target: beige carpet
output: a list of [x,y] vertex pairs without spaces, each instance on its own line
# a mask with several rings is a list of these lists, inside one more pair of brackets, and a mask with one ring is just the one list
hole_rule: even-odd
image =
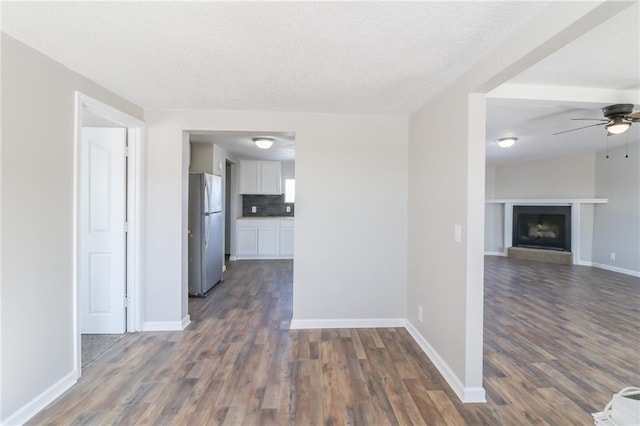
[[83,334],[81,337],[81,348],[82,368],[106,352],[109,349],[119,340],[125,335],[123,334],[101,334],[97,335],[91,334]]

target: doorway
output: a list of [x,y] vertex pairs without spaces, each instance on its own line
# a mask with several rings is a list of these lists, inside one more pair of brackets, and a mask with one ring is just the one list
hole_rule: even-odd
[[[76,91],[76,121],[74,191],[74,339],[75,357],[74,368],[78,379],[81,375],[82,365],[86,363],[89,355],[94,358],[116,341],[126,332],[139,331],[141,327],[140,309],[141,303],[140,269],[141,265],[141,194],[144,122]],[[88,350],[83,354],[83,343]],[[87,339],[88,334],[94,337]]]
[[232,181],[233,177],[232,178],[233,164],[228,160],[225,161],[225,198],[224,203],[225,225],[225,266],[226,268],[231,252],[231,243],[232,239],[231,228],[232,221],[230,212],[231,208]]
[[[126,292],[126,129],[94,116],[87,110],[83,120],[80,146],[79,245],[79,319],[81,338],[81,355],[83,367],[104,353],[123,335],[126,329],[126,312],[124,303]],[[86,125],[99,123],[100,127]]]

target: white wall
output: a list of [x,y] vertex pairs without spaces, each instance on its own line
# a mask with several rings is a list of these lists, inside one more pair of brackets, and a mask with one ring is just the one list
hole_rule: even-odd
[[575,155],[550,158],[539,160],[494,166],[494,175],[493,179],[494,197],[498,199],[505,198],[593,198],[595,193],[595,153],[584,153]]
[[[468,261],[466,252],[468,235],[467,220],[468,171],[466,166],[468,159],[468,126],[465,113],[462,120],[460,114],[450,114],[452,110],[468,109],[467,93],[450,90],[413,115],[410,120],[409,135],[409,212],[407,317],[453,372],[460,382],[464,383],[466,367],[467,280],[466,267]],[[463,225],[464,240],[458,244],[454,239],[454,228],[456,224]],[[424,322],[418,319],[418,306],[422,306],[424,313]],[[482,176],[476,176],[483,184],[480,190],[483,194],[484,181]],[[459,120],[460,124],[454,125],[453,121]],[[481,386],[481,380],[473,386]],[[482,315],[477,319],[482,324]]]
[[[213,145],[210,143],[202,143],[190,142],[190,156],[189,171],[192,173],[205,173],[214,174],[214,156]],[[218,170],[216,174],[221,174]]]
[[[629,158],[625,158],[625,146],[611,150],[607,159],[603,153],[598,153],[596,160],[596,193],[598,197],[608,198],[610,203],[595,206],[594,223],[593,262],[598,265],[614,269],[619,268],[640,277],[640,145],[637,141],[636,131],[635,142],[629,145]],[[615,261],[610,259],[610,253],[615,253]]]
[[491,199],[495,198],[495,185],[496,165],[486,164],[485,173],[485,196],[487,199]]
[[[136,117],[142,117],[141,109],[2,33],[2,159],[1,167],[2,269],[0,274],[2,291],[1,310],[1,382],[0,421],[22,421],[44,400],[75,381],[73,334],[73,258],[74,138],[75,90],[79,91]],[[52,387],[52,394],[45,394]]]
[[[181,139],[182,129],[205,130],[291,131],[296,133],[296,180],[297,190],[295,232],[294,295],[294,320],[300,321],[336,319],[405,318],[407,178],[407,120],[403,118],[372,116],[254,112],[207,112],[146,110],[144,115],[148,128],[147,207],[147,253],[146,292],[154,295],[145,313],[155,321],[179,321],[183,312],[179,304],[181,294],[186,293],[186,279],[180,275],[186,252],[175,252],[186,235],[185,189],[179,184],[184,170],[181,159],[188,154]],[[154,211],[162,211],[162,216],[153,215]]]
[[295,179],[295,161],[282,161],[281,163],[282,185],[281,183],[282,193],[284,193],[285,189],[285,180],[290,179]]
[[484,249],[486,254],[500,255],[504,254],[505,247],[504,240],[504,204],[488,203],[485,206],[485,240]]

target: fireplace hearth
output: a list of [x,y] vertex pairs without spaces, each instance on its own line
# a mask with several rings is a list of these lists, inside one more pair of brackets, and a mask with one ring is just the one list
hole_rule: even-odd
[[513,235],[512,247],[518,247],[564,251],[571,251],[571,206],[513,206]]

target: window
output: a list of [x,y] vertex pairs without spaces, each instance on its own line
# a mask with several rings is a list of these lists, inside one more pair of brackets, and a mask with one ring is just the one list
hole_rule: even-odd
[[285,179],[285,203],[295,203],[295,179]]

